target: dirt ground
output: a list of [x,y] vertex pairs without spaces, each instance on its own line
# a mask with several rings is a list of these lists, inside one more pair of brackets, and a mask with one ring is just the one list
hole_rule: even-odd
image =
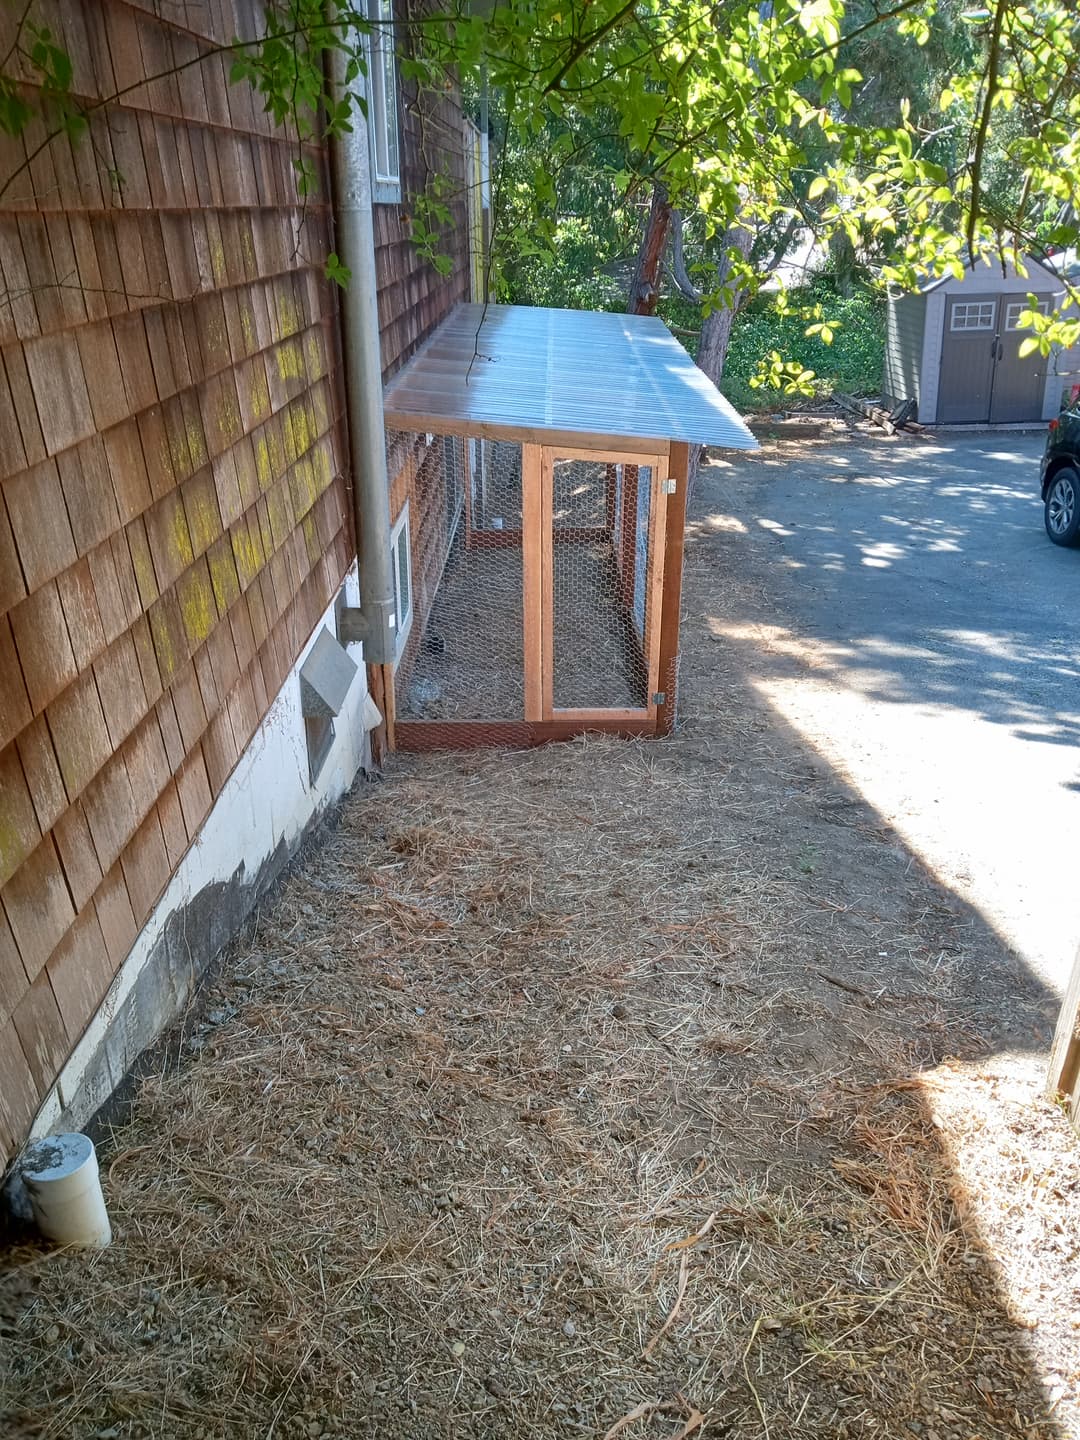
[[943,889],[838,774],[769,712],[754,687],[755,648],[715,643],[709,621],[748,612],[738,536],[718,518],[714,473],[702,473],[689,542],[681,730],[668,742],[586,740],[542,751],[396,759],[381,782],[359,786],[231,951],[103,1150],[116,1242],[95,1257],[13,1249],[0,1279],[0,1431],[18,1437],[362,1437],[625,1437],[887,1437],[954,1440],[1080,1436],[1080,1152],[1058,1109],[1039,1096],[1054,1007],[977,914]]

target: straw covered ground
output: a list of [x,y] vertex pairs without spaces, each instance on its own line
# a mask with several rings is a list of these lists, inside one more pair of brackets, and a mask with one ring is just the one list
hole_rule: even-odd
[[709,615],[738,615],[749,591],[729,533],[696,525],[690,543],[684,725],[673,740],[645,745],[591,739],[541,751],[398,759],[381,782],[361,785],[301,856],[141,1082],[129,1118],[108,1137],[102,1160],[117,1240],[96,1257],[13,1249],[0,1280],[0,1431],[31,1437],[341,1437],[672,1440],[692,1436],[1050,1440],[1076,1433],[1078,1159],[1060,1112],[1039,1097],[1038,1052],[1049,1036],[1048,998],[1024,978],[977,916],[939,888],[857,795],[754,701],[746,660],[708,640]]

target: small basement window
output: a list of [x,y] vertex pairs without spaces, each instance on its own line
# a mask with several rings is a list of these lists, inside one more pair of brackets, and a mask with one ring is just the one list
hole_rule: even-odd
[[399,203],[401,199],[400,138],[394,46],[393,9],[392,0],[366,0],[366,11],[373,28],[367,40],[368,62],[367,93],[368,121],[373,177],[373,199],[378,203]]
[[411,570],[411,542],[408,501],[392,528],[391,541],[395,603],[398,630],[397,649],[400,655],[410,630],[413,618],[413,592]]

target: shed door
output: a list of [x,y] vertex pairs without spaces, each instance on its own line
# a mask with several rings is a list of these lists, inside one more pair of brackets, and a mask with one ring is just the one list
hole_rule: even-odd
[[[1045,358],[1038,353],[1023,357],[1018,356],[1020,342],[1029,331],[1018,330],[1019,315],[1029,307],[1025,296],[1002,297],[990,416],[992,422],[999,423],[1035,420],[1041,418],[1045,383]],[[1046,314],[1051,307],[1051,297],[1039,297],[1039,308]]]
[[941,357],[938,405],[938,423],[970,423],[987,422],[990,418],[997,335],[999,297],[992,295],[964,295],[947,299]]

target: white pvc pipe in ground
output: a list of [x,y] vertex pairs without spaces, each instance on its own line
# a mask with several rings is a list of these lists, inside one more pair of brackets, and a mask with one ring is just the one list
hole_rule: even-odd
[[43,1235],[59,1244],[88,1248],[105,1248],[111,1241],[111,1228],[105,1205],[94,1145],[86,1135],[76,1133],[46,1137],[27,1146],[20,1163],[23,1181],[30,1198],[35,1220]]

